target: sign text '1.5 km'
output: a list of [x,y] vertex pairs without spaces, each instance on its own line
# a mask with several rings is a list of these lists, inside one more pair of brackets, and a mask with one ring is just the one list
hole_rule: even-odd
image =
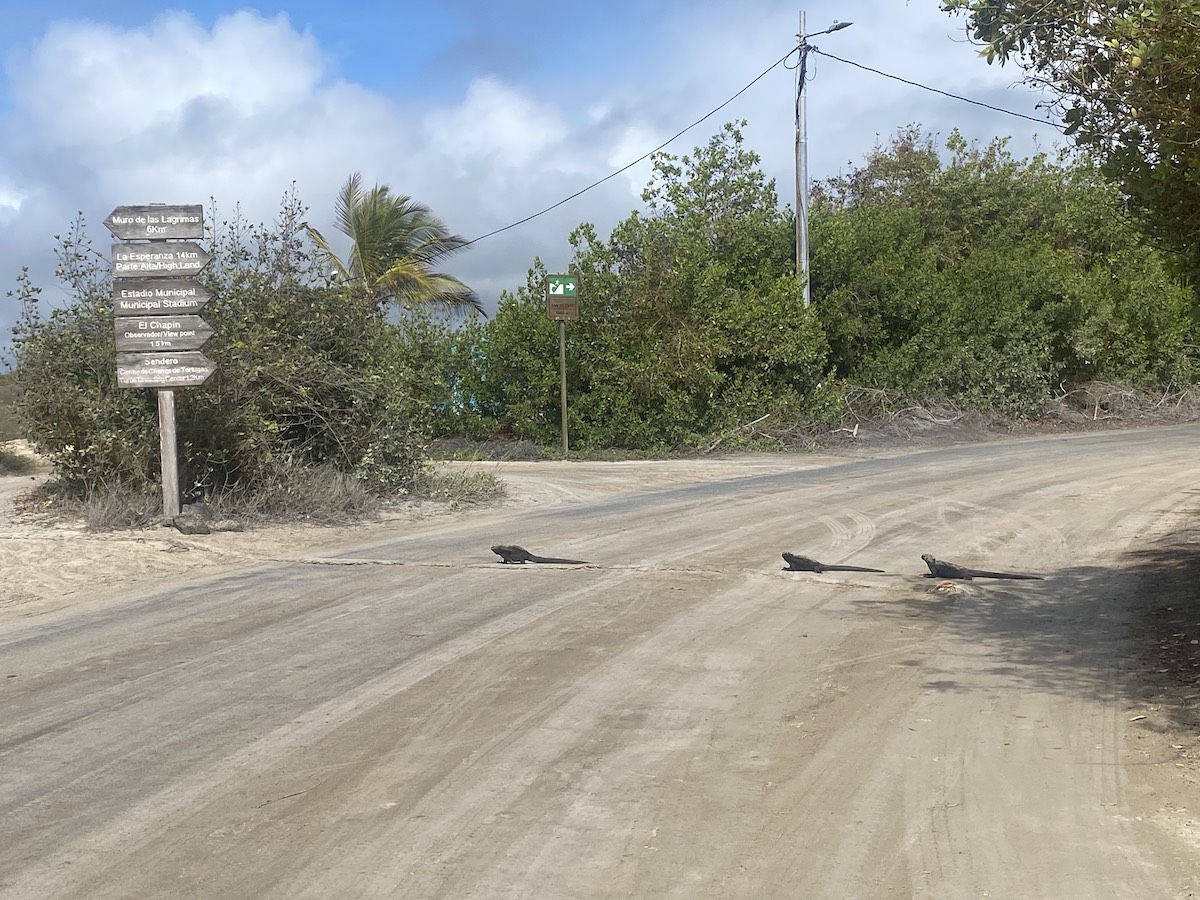
[[213,333],[213,327],[200,317],[195,315],[168,316],[151,315],[147,316],[123,316],[115,319],[115,342],[117,351],[154,351],[159,352],[200,349]]

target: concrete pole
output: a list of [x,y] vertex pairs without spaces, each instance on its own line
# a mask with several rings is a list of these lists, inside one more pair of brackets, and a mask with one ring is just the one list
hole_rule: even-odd
[[802,281],[804,307],[810,306],[810,289],[808,273],[808,220],[809,194],[807,158],[806,107],[806,94],[804,82],[806,66],[806,20],[805,13],[802,9],[799,14],[799,43],[800,53],[797,66],[795,143],[796,193],[796,260],[797,278]]

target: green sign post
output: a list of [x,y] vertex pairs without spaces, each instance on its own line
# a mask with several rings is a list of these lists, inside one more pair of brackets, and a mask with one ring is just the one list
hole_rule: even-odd
[[549,318],[557,320],[578,320],[579,316],[578,305],[578,281],[576,277],[564,275],[549,275],[546,281],[546,310]]
[[568,434],[565,325],[567,320],[579,320],[578,296],[579,297],[578,277],[560,274],[546,276],[546,312],[548,317],[558,322],[559,338],[561,418],[563,450],[564,458],[569,454]]

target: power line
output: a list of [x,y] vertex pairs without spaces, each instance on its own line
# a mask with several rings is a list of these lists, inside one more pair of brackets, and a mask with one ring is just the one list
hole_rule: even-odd
[[[491,237],[527,223],[546,214],[629,170],[636,165],[644,161],[711,117],[738,98],[773,70],[803,48],[796,46],[789,51],[725,101],[650,151],[619,169],[592,183],[546,208],[466,242],[463,246],[467,247]],[[967,98],[824,52],[811,44],[802,49],[816,53],[842,63],[915,87],[997,112],[1064,130],[1065,126],[1053,122]],[[802,57],[795,68],[799,66],[804,62]]]
[[675,134],[657,147],[619,169],[546,208],[510,224],[484,234],[465,243],[465,247],[524,224],[557,208],[623,173],[639,163],[649,158],[689,131],[702,123],[737,99],[759,81],[796,52],[799,48],[792,48],[785,54],[724,102]]
[[986,103],[961,96],[888,73],[859,63],[844,59],[820,50],[814,46],[810,46],[808,50],[839,62],[912,86],[970,104],[975,105],[1008,115],[1051,126],[1060,130],[1065,130],[1065,126],[1054,122],[995,106]]

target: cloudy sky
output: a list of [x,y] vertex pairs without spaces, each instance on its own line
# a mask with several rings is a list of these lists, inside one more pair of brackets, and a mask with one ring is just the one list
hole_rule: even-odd
[[[795,46],[800,7],[771,0],[613,0],[595,4],[550,0],[419,0],[266,3],[253,6],[218,0],[161,3],[0,0],[0,283],[6,291],[26,264],[52,303],[62,296],[53,281],[53,238],[81,211],[96,247],[107,255],[110,239],[101,222],[116,205],[204,203],[226,216],[236,203],[252,221],[270,221],[293,181],[314,225],[329,234],[337,188],[355,171],[429,204],[453,231],[473,239],[543,209],[642,156],[740,91]],[[819,31],[839,20],[853,20],[851,28],[811,39],[821,49],[870,68],[1035,117],[1040,97],[1017,83],[1020,71],[987,66],[937,0],[807,0],[807,32]],[[1055,146],[1056,130],[957,101],[818,56],[808,92],[808,153],[811,179],[835,176],[909,122],[944,136],[955,126],[975,140],[1011,135],[1017,153]],[[501,290],[517,288],[536,255],[554,270],[569,261],[568,231],[590,221],[604,233],[637,206],[651,168],[644,162],[543,217],[477,243],[446,267],[475,288],[491,309]],[[704,143],[728,120],[747,119],[746,137],[786,201],[794,195],[794,72],[780,64],[728,106],[667,148],[678,155]],[[0,297],[0,348],[17,309]]]

